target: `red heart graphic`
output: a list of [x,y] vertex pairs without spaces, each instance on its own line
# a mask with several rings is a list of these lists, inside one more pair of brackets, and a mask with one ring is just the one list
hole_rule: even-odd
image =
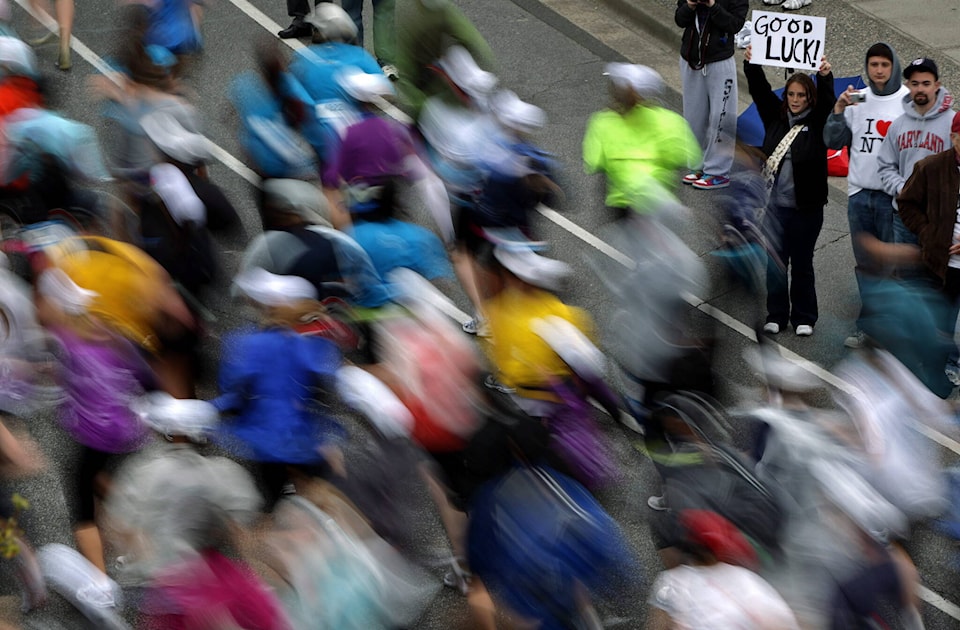
[[886,136],[892,121],[880,120],[876,122],[877,131],[882,137]]

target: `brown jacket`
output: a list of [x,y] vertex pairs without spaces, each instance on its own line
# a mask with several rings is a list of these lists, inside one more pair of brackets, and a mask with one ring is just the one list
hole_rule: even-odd
[[900,216],[905,226],[918,236],[922,260],[929,270],[943,281],[950,256],[948,251],[952,244],[954,226],[958,219],[957,213],[960,196],[960,176],[955,150],[951,149],[926,157],[917,163],[912,174],[905,184],[897,198]]

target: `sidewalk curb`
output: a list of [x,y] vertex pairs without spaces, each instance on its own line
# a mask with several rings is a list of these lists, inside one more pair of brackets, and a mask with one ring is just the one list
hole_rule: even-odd
[[614,11],[624,15],[646,32],[679,51],[681,42],[682,30],[674,24],[672,19],[665,20],[638,6],[629,0],[600,0],[601,4]]

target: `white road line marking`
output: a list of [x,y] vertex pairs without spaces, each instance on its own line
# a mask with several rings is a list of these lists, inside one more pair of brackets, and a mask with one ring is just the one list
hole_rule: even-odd
[[[249,168],[241,161],[211,140],[207,138],[211,152],[216,159],[245,180],[259,187],[259,178],[254,171]],[[75,36],[71,36],[71,48],[79,55],[94,67],[100,73],[113,79],[116,73],[102,58]],[[51,32],[58,34],[59,30],[55,19],[44,13],[34,13],[27,0],[16,0],[17,4],[33,17]]]
[[926,425],[919,425],[917,431],[924,435],[933,441],[954,452],[960,452],[960,442],[953,439]]
[[[634,264],[632,259],[610,246],[588,231],[550,208],[543,206],[537,209],[545,217],[601,252],[627,267],[632,268]],[[684,297],[689,303],[747,338],[756,339],[753,331],[741,322],[693,295]],[[238,159],[218,145],[210,141],[211,150],[216,158],[228,168],[249,182],[258,185],[259,177]],[[826,381],[846,391],[849,386],[831,373],[791,351],[776,344],[787,358]],[[920,598],[953,618],[960,620],[960,607],[921,585],[917,588]],[[246,0],[228,0],[236,7],[266,29],[274,33],[282,29],[279,25]],[[101,58],[74,35],[71,39],[71,48],[101,73],[108,75],[113,71]],[[59,32],[56,23],[49,15],[33,13],[27,0],[15,0],[20,7],[30,14],[51,32]],[[935,441],[960,454],[960,444],[932,429],[922,432]],[[450,316],[462,323],[470,318],[451,302],[441,308]],[[282,40],[293,50],[304,49],[303,43],[295,40]]]
[[[229,0],[233,5],[268,31],[275,35],[284,28],[277,23],[255,6],[246,0]],[[292,49],[298,51],[307,47],[298,39],[294,38],[292,39],[281,39],[280,41],[286,44]],[[16,0],[21,3],[24,0]]]
[[634,260],[608,244],[593,234],[551,208],[540,204],[537,209],[540,214],[622,265],[630,269],[634,269],[636,265]]
[[946,614],[956,619],[960,620],[960,607],[928,588],[922,585],[918,585],[917,590],[918,596],[924,601],[930,605],[940,610]]

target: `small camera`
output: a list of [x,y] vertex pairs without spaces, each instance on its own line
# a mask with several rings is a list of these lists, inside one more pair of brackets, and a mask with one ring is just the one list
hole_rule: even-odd
[[866,93],[863,91],[854,92],[849,94],[848,97],[851,103],[864,103],[866,100]]

